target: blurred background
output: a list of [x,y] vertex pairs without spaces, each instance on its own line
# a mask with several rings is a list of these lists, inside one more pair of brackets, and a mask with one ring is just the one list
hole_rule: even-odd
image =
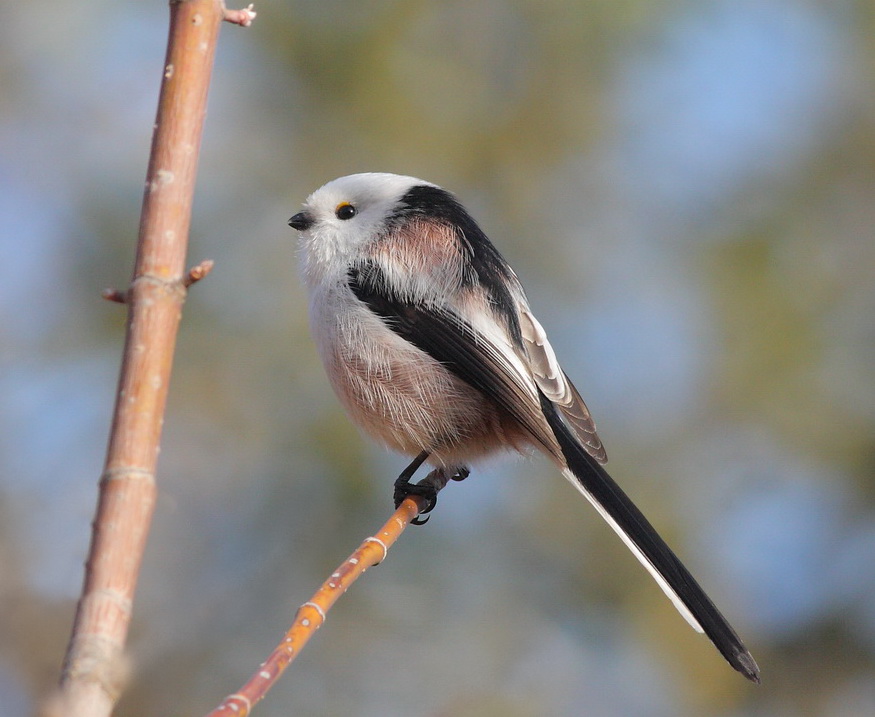
[[[293,232],[285,224],[311,190],[337,176],[364,170],[417,175],[455,191],[517,270],[562,360],[595,415],[616,477],[674,547],[739,631],[762,666],[763,686],[754,688],[728,667],[706,639],[692,632],[617,538],[553,468],[540,459],[496,461],[446,490],[427,527],[414,529],[338,605],[300,660],[258,709],[257,715],[568,716],[858,716],[875,714],[875,11],[866,0],[619,0],[262,2],[252,29],[224,27],[218,51],[195,205],[190,264],[212,257],[216,270],[189,295],[178,345],[159,470],[159,503],[138,592],[129,647],[136,671],[116,713],[127,716],[204,714],[245,680],[282,635],[300,602],[390,513],[393,479],[407,462],[360,438],[330,393],[309,336]],[[18,3],[0,29],[0,716],[28,715],[57,678],[80,585],[111,412],[124,328],[124,308],[99,299],[103,287],[127,287],[166,39],[164,2]]]

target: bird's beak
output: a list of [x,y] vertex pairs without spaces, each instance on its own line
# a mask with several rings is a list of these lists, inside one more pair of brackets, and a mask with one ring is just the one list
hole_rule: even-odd
[[313,217],[305,211],[303,211],[294,215],[288,222],[289,226],[299,231],[305,231],[313,225],[314,221]]

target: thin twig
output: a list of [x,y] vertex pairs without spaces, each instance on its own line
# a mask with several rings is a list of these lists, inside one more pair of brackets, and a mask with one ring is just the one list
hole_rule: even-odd
[[191,268],[183,280],[183,285],[188,288],[208,275],[213,268],[214,264],[214,261],[208,259],[201,262],[197,265]]
[[250,714],[254,705],[262,699],[323,623],[330,608],[369,567],[376,565],[384,560],[389,549],[411,522],[426,506],[426,499],[420,496],[411,495],[403,501],[390,518],[374,536],[366,538],[351,556],[340,565],[322,585],[309,601],[300,606],[291,627],[282,641],[253,675],[237,692],[230,695],[215,709],[206,717],[245,717]]
[[127,292],[112,288],[108,288],[101,291],[101,296],[106,300],[122,304],[127,303]]
[[254,10],[254,4],[250,4],[248,7],[237,10],[233,10],[225,9],[223,20],[227,22],[245,27],[249,27],[257,15],[257,14]]

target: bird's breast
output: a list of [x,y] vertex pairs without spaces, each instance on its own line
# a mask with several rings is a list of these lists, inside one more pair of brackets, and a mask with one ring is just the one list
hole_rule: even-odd
[[365,432],[393,449],[406,454],[415,454],[427,450],[451,463],[469,460],[511,442],[505,434],[501,412],[478,391],[460,379],[429,355],[395,333],[343,284],[329,290],[316,292],[311,296],[310,317],[314,337],[332,387],[351,417]]

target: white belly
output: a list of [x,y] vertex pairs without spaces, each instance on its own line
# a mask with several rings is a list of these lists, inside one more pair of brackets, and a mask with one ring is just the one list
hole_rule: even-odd
[[509,444],[508,421],[501,418],[501,412],[478,391],[468,385],[428,355],[394,333],[360,301],[343,293],[350,289],[342,284],[312,294],[310,308],[311,325],[323,363],[334,390],[354,421],[370,435],[395,450],[410,455],[426,450],[432,453],[432,462],[459,465]]

